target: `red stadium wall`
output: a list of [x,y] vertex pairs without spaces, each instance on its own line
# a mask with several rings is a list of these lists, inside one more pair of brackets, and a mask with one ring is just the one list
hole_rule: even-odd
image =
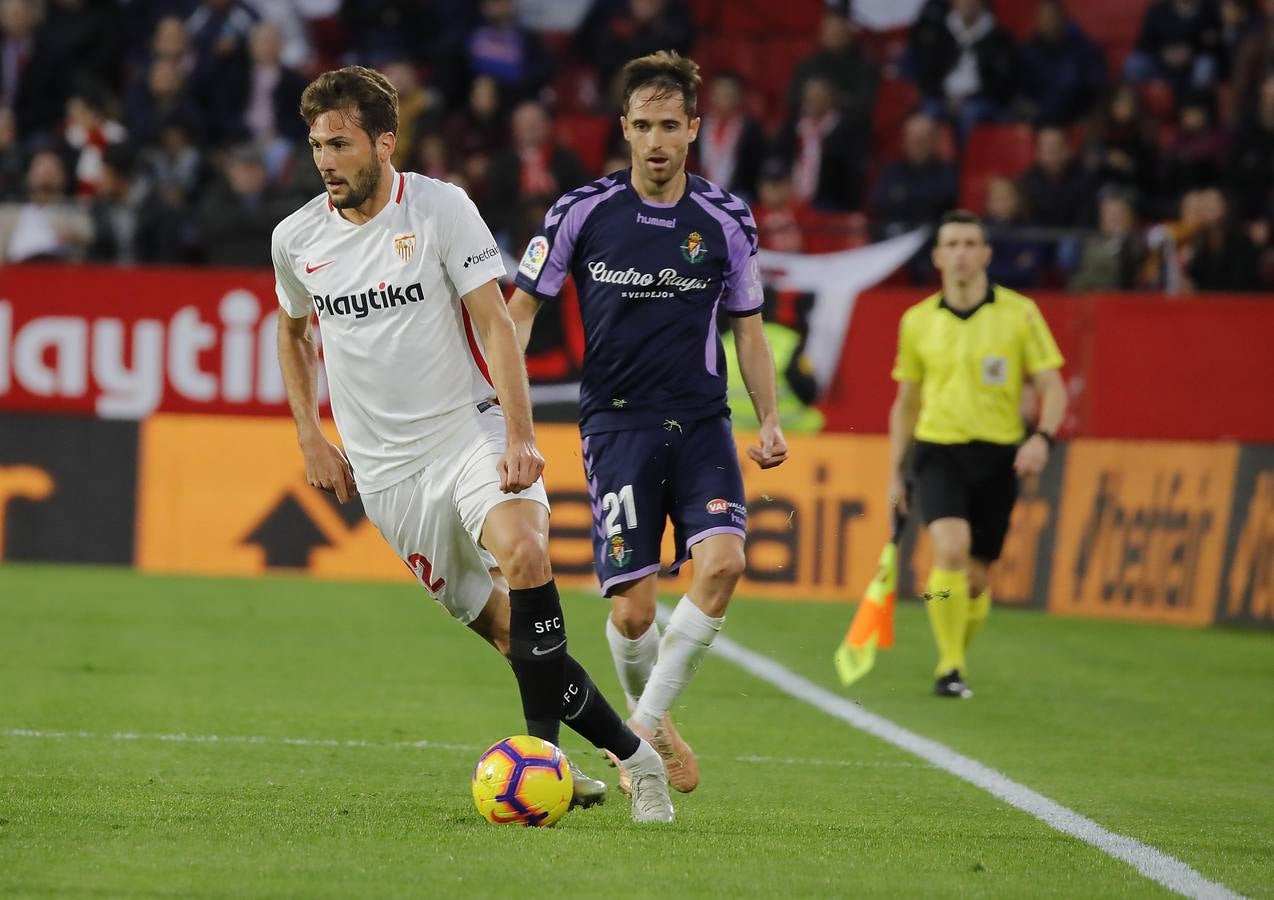
[[[66,412],[139,419],[155,411],[287,415],[287,407],[274,356],[275,303],[271,275],[257,270],[185,270],[17,266],[0,268],[0,410]],[[1068,361],[1064,370],[1073,398],[1065,432],[1073,437],[1274,442],[1274,417],[1271,413],[1268,343],[1274,335],[1274,301],[1217,296],[1182,299],[1146,295],[1041,293],[1035,296]],[[889,378],[900,315],[919,295],[913,290],[880,289],[859,297],[835,383],[822,402],[830,431],[884,434],[895,387]],[[537,368],[549,379],[567,374],[537,360]],[[570,345],[562,356],[564,369],[581,349]],[[569,345],[578,327],[562,329]],[[570,304],[563,304],[564,316],[575,315]]]
[[[1183,298],[1122,294],[1068,294],[1041,292],[1034,295],[1067,360],[1064,371],[1073,401],[1065,432],[1070,436],[1113,438],[1274,442],[1274,423],[1268,343],[1274,336],[1274,301],[1221,296]],[[858,299],[836,382],[823,401],[828,430],[885,433],[895,388],[890,378],[899,317],[919,296],[913,291],[884,289],[866,292]]]

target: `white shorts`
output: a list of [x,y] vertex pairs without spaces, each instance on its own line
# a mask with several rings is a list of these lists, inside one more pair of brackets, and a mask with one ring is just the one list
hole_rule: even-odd
[[486,605],[493,587],[490,570],[498,566],[494,556],[479,543],[487,513],[499,503],[516,499],[529,499],[550,507],[542,480],[517,494],[501,492],[497,466],[506,449],[505,419],[497,406],[480,413],[475,409],[453,417],[447,426],[453,433],[430,457],[424,468],[394,485],[362,497],[366,515],[419,581],[454,618],[466,625],[473,621]]

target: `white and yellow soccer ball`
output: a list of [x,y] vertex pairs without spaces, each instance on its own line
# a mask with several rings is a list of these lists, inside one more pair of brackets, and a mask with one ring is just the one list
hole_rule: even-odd
[[493,824],[514,824],[539,827],[552,827],[568,810],[572,798],[573,780],[566,758],[556,746],[539,738],[525,735],[510,736],[494,744],[481,755],[474,770],[472,781],[473,798],[480,814]]

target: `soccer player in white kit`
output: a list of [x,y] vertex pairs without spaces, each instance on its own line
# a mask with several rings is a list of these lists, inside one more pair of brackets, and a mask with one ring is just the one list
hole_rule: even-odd
[[[313,157],[327,190],[276,226],[271,245],[280,311],[277,349],[310,485],[333,491],[342,503],[361,493],[366,514],[424,587],[460,622],[477,632],[507,657],[518,683],[528,733],[557,744],[561,720],[599,747],[621,757],[634,773],[633,818],[640,822],[668,822],[674,817],[664,767],[657,753],[622,721],[568,651],[564,620],[548,557],[548,501],[540,476],[544,463],[536,447],[523,357],[497,281],[505,273],[492,235],[464,191],[444,182],[392,169],[398,114],[398,95],[383,75],[362,67],[348,67],[323,74],[306,88],[301,104]],[[323,436],[317,412],[317,350],[310,327],[315,312],[320,323],[332,410],[345,452]],[[605,786],[571,767],[577,780],[576,805],[590,805],[604,798]]]

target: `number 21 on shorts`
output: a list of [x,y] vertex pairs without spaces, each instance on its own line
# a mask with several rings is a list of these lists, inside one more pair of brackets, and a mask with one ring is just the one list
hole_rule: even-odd
[[[604,522],[607,537],[620,533],[623,528],[635,529],[638,523],[632,485],[627,483],[617,492],[609,492],[602,498],[602,505],[605,512],[605,518]],[[619,520],[622,512],[625,521],[622,526]]]

